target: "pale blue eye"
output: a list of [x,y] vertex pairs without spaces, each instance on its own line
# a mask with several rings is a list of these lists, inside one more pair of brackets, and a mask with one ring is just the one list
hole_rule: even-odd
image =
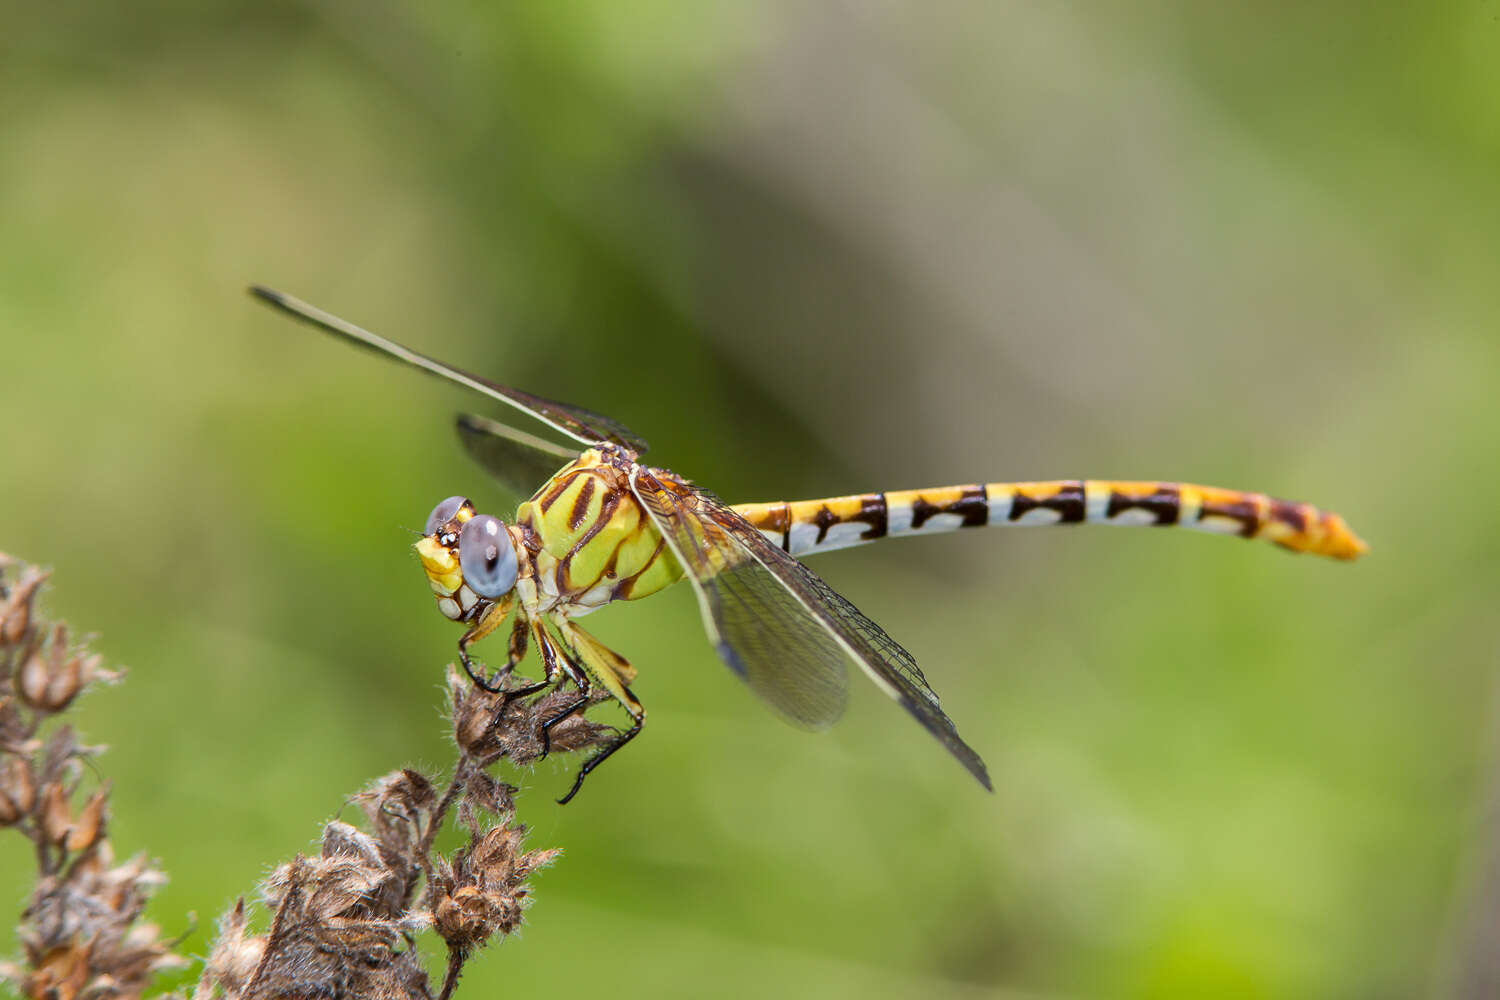
[[442,501],[432,510],[426,523],[424,534],[432,535],[444,524],[453,518],[461,507],[468,502],[466,498],[461,496],[452,496]]
[[497,518],[487,515],[478,515],[467,521],[461,529],[458,546],[460,566],[466,584],[482,598],[498,599],[513,588],[517,576],[517,559],[510,537],[503,524]]

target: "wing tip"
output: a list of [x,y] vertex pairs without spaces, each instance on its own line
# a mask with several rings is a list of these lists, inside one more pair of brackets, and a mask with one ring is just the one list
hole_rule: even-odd
[[286,307],[286,298],[283,294],[263,285],[256,283],[252,283],[247,288],[247,292],[254,297],[259,298],[273,305],[284,308]]
[[961,761],[969,771],[979,782],[985,790],[993,794],[995,790],[986,766],[981,758],[975,753],[970,760]]

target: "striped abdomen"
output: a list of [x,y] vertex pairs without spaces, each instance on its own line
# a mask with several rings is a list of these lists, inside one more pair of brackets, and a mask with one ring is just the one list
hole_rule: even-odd
[[890,536],[914,535],[989,525],[1033,525],[1091,523],[1185,527],[1203,531],[1266,539],[1291,550],[1351,559],[1367,551],[1367,545],[1351,532],[1341,517],[1308,504],[1288,502],[1260,494],[1178,483],[1099,481],[1052,481],[981,484],[868,494],[817,500],[736,505],[733,509],[789,553],[797,555],[852,546]]

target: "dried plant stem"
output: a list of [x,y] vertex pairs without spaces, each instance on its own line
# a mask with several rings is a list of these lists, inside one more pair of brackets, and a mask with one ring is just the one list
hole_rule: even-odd
[[419,856],[425,859],[429,855],[447,812],[461,791],[460,780],[469,762],[468,755],[460,755],[444,794],[430,816],[418,847]]
[[265,976],[271,958],[276,954],[285,934],[287,917],[294,905],[300,902],[302,885],[306,877],[305,868],[294,868],[291,880],[276,910],[265,947],[243,992],[246,997],[256,996],[258,987]]
[[457,985],[464,963],[464,956],[461,950],[450,945],[448,951],[447,965],[444,980],[438,1000],[449,1000]]

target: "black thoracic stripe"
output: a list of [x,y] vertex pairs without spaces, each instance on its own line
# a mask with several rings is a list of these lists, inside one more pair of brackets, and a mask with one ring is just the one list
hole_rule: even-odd
[[576,530],[582,522],[588,511],[589,504],[595,492],[595,476],[589,475],[578,491],[568,517],[568,525],[571,530]]
[[818,526],[818,533],[814,544],[821,544],[824,540],[829,529],[834,525],[840,523],[840,519],[824,503],[811,521]]
[[1008,517],[1010,521],[1017,521],[1031,510],[1040,508],[1054,511],[1059,514],[1059,523],[1079,523],[1085,519],[1086,507],[1084,487],[1082,481],[1072,481],[1061,484],[1055,495],[1038,500],[1018,490],[1014,495]]
[[1155,516],[1155,524],[1161,526],[1178,524],[1181,506],[1179,489],[1174,485],[1162,484],[1148,497],[1132,497],[1112,490],[1106,510],[1106,519],[1112,519],[1124,511],[1137,508],[1147,510]]
[[1242,525],[1238,535],[1246,538],[1253,537],[1256,533],[1259,524],[1257,506],[1248,500],[1229,502],[1206,500],[1202,504],[1198,517],[1200,521],[1212,516],[1224,517],[1238,522]]
[[621,502],[621,492],[617,490],[608,490],[601,500],[601,510],[587,530],[577,539],[564,558],[559,561],[566,572],[570,567],[571,559],[596,536],[609,521]]
[[555,480],[551,487],[537,502],[538,507],[544,514],[549,511],[552,505],[556,503],[562,494],[569,486],[573,477],[569,476]]
[[888,506],[885,493],[863,496],[861,503],[861,511],[853,518],[870,526],[859,536],[863,540],[872,540],[885,537],[888,532]]
[[964,487],[961,496],[946,507],[948,512],[961,515],[961,527],[975,527],[987,525],[989,516],[988,494],[987,487],[981,484]]

